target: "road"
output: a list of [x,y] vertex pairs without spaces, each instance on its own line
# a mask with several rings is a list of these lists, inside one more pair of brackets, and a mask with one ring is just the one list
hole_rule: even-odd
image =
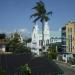
[[62,75],[75,75],[75,70],[70,67],[71,66],[66,66],[65,64],[57,63],[57,64],[64,72],[64,74]]

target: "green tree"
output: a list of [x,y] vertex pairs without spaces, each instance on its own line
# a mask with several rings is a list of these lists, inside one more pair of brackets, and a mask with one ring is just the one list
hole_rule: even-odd
[[25,41],[21,42],[21,39],[20,34],[19,34],[16,32],[13,34],[8,38],[7,37],[7,41],[6,45],[7,51],[15,53],[19,53],[30,52],[30,48],[29,48],[25,45]]
[[0,75],[7,75],[6,72],[2,69],[0,69]]
[[26,64],[21,66],[19,72],[15,75],[31,75],[31,70],[28,65],[29,64]]
[[45,7],[45,6],[44,2],[40,1],[38,2],[36,2],[36,6],[32,8],[36,11],[36,12],[31,15],[31,19],[32,17],[36,18],[32,21],[35,23],[36,23],[36,21],[40,20],[40,21],[42,24],[42,51],[43,49],[44,36],[44,22],[49,20],[49,19],[48,15],[52,15],[52,11],[48,12],[47,11]]
[[31,42],[31,38],[27,38],[29,39],[26,39],[26,43],[30,43]]
[[49,48],[48,49],[48,57],[51,59],[56,59],[57,57],[57,49],[55,48],[57,48],[56,44],[51,44]]

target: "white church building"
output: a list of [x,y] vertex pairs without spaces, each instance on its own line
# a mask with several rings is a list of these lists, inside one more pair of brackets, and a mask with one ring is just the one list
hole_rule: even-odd
[[[41,43],[42,45],[42,30],[40,33],[40,30],[38,26],[40,25],[35,24],[37,25],[33,25],[32,34],[31,48],[31,51],[36,54],[39,55],[40,53],[41,47],[42,49]],[[48,25],[48,22],[45,22],[44,27],[44,43],[43,44],[45,48],[44,52],[45,51],[46,51],[48,47],[48,46],[50,43],[50,33]]]

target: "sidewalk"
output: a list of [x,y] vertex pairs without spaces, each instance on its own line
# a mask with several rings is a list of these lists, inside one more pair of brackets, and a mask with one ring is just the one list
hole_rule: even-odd
[[71,64],[60,61],[54,60],[57,65],[59,64],[60,65],[72,70],[75,71],[75,65],[71,65]]

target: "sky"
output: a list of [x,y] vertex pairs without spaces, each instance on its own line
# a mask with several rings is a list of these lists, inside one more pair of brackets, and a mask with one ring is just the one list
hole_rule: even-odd
[[[32,8],[34,7],[36,2],[40,0],[0,0],[0,32],[8,33],[16,31],[19,31],[26,34],[26,33],[29,34],[31,33],[32,29],[33,22],[32,21],[30,18],[30,15],[36,11],[33,11]],[[60,30],[62,26],[63,26],[69,21],[75,21],[75,0],[42,0],[45,4],[47,11],[52,11],[53,13],[53,15],[48,17],[50,18],[49,22],[49,27],[51,31],[56,31]]]

